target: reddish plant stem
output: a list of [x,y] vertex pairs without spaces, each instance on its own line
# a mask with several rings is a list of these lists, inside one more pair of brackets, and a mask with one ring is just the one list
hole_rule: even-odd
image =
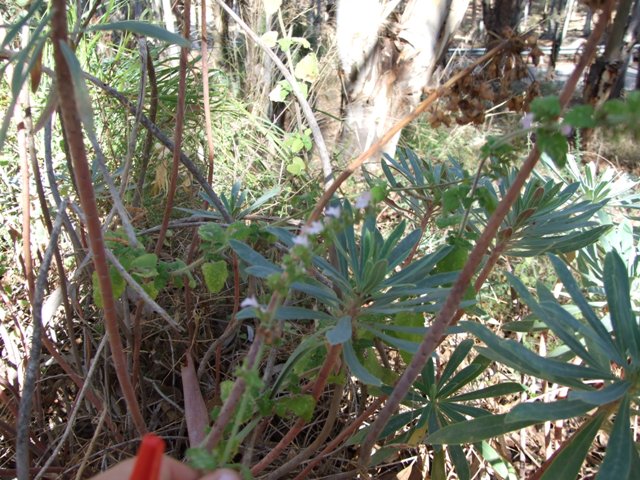
[[416,242],[408,256],[402,264],[403,268],[411,264],[412,261],[418,250],[420,243],[420,241],[424,235],[425,231],[434,209],[430,203],[424,216],[421,221],[420,228],[421,234],[420,239]]
[[[296,437],[307,423],[303,418],[299,418],[294,425],[274,448],[257,464],[251,469],[251,473],[255,476],[261,472],[275,460],[280,454]],[[329,375],[334,369],[342,349],[342,344],[337,345],[332,345],[329,350],[317,378],[312,391],[313,398],[317,402],[325,388]]]
[[[162,223],[155,248],[155,254],[158,255],[161,253],[169,222],[171,213],[173,209],[175,194],[177,187],[178,169],[180,162],[181,147],[183,134],[185,111],[186,81],[186,73],[188,58],[188,48],[182,47],[180,51],[179,70],[179,82],[174,139],[173,160],[169,186]],[[189,37],[191,1],[185,0],[184,5],[183,32],[183,36],[188,39]]]
[[207,153],[209,164],[208,180],[210,184],[213,178],[214,164],[214,143],[212,129],[210,106],[208,58],[207,17],[207,5],[206,0],[201,0],[201,32],[202,78],[203,104],[205,120],[205,128],[207,143]]
[[343,442],[366,420],[372,415],[373,415],[382,403],[387,399],[385,395],[374,400],[364,412],[360,415],[346,428],[341,431],[340,434],[325,446],[323,450],[307,465],[303,471],[296,476],[294,480],[303,480],[309,477],[309,475],[314,468],[319,463],[325,458],[333,453],[338,447]]
[[[217,418],[210,432],[205,439],[202,446],[208,450],[214,449],[221,439],[227,425],[231,420],[236,409],[246,388],[246,382],[243,377],[238,377],[235,382],[233,387]],[[258,334],[255,339],[248,352],[245,361],[244,368],[248,370],[253,369],[263,345],[264,339],[262,334]]]
[[[489,220],[486,227],[469,256],[468,260],[456,281],[441,311],[426,334],[410,364],[396,384],[392,393],[373,424],[361,447],[359,464],[364,468],[368,465],[373,447],[379,435],[421,371],[428,359],[445,337],[445,331],[450,326],[469,283],[489,246],[496,235],[502,222],[519,195],[522,187],[534,168],[540,156],[539,149],[535,145],[511,186]],[[572,96],[582,72],[594,55],[599,40],[608,22],[613,0],[609,0],[605,5],[597,25],[586,44],[582,58],[569,78],[560,96],[560,104],[565,107]]]
[[56,75],[59,100],[79,195],[82,208],[85,214],[91,249],[93,253],[93,261],[103,299],[104,320],[115,369],[120,386],[135,427],[140,435],[146,434],[146,426],[128,373],[117,321],[115,304],[106,256],[99,213],[95,199],[91,174],[88,164],[83,138],[82,128],[78,112],[73,85],[73,79],[60,45],[67,42],[67,24],[65,0],[52,0],[53,11],[52,22],[52,36],[56,69]]

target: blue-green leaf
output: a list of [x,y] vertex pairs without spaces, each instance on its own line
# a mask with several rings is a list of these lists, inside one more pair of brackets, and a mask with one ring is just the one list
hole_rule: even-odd
[[593,406],[597,406],[607,404],[617,400],[623,396],[628,391],[631,386],[629,382],[625,381],[617,381],[599,390],[592,390],[588,391],[582,390],[574,390],[569,393],[569,398],[582,401]]
[[427,437],[426,443],[437,445],[444,444],[454,444],[473,443],[527,427],[535,423],[536,421],[506,422],[506,414],[499,415],[486,415],[464,422],[460,422],[450,425],[444,427]]
[[376,386],[382,386],[382,381],[370,373],[362,364],[358,358],[351,342],[349,341],[343,344],[343,353],[344,359],[352,374],[365,384]]
[[457,402],[473,400],[520,393],[526,389],[522,384],[514,382],[505,382],[477,390],[464,394],[447,398],[446,401],[451,402]]
[[230,239],[229,243],[231,247],[242,260],[252,266],[258,266],[272,271],[272,273],[280,273],[283,271],[276,265],[247,245],[236,240]]
[[191,47],[190,41],[181,36],[171,32],[159,26],[145,22],[130,20],[125,20],[92,26],[86,31],[108,31],[112,30],[129,31],[143,36],[150,37],[172,44],[176,44],[187,49]]
[[[603,462],[600,466],[596,480],[620,480],[629,478],[629,474],[631,470],[632,458],[635,448],[633,437],[630,425],[630,403],[629,396],[625,396],[620,403],[607,446],[607,452]],[[640,474],[637,470],[635,474]]]
[[60,47],[68,66],[71,74],[76,101],[81,119],[85,129],[90,137],[95,137],[95,130],[94,126],[92,102],[86,85],[83,77],[83,73],[79,62],[73,50],[68,46],[66,42],[60,41]]
[[549,467],[544,472],[540,480],[575,479],[579,474],[581,466],[602,423],[605,417],[605,413],[602,413],[597,416],[589,420],[587,424],[577,432],[570,442],[555,458]]
[[595,407],[594,406],[578,400],[561,400],[559,401],[550,403],[534,402],[517,404],[507,415],[505,420],[508,422],[533,421],[537,423],[577,417],[584,414]]
[[608,253],[605,258],[604,283],[612,323],[617,343],[623,350],[628,352],[636,363],[640,363],[640,327],[631,307],[630,296],[630,288],[627,268],[618,253],[614,250]]
[[336,325],[331,329],[326,332],[326,337],[330,345],[337,345],[342,344],[346,342],[351,339],[352,335],[352,321],[350,316],[342,316],[338,321]]

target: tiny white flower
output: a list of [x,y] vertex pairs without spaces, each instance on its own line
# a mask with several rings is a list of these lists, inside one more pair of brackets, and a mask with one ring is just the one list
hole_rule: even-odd
[[309,241],[307,235],[303,234],[297,236],[292,239],[294,245],[300,245],[305,247],[309,247]]
[[306,226],[308,225],[303,226],[302,230],[301,230],[303,235],[313,235],[318,234],[322,232],[324,228],[323,224],[319,221],[314,221],[310,225]]
[[332,207],[334,206],[330,206],[325,209],[325,216],[328,217],[335,218],[339,218],[341,214],[341,208],[338,206]]
[[257,308],[261,306],[260,305],[257,300],[255,296],[252,296],[245,298],[240,305],[242,308],[253,307]]
[[533,123],[534,119],[534,114],[532,113],[526,113],[520,121],[521,126],[525,129],[529,129],[532,128]]
[[368,207],[372,199],[372,195],[370,191],[366,191],[361,194],[358,197],[355,201],[355,208],[362,209]]

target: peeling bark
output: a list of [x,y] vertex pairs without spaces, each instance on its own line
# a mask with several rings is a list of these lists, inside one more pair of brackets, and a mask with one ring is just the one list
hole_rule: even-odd
[[[428,2],[412,0],[406,2],[370,0],[355,2],[342,0],[338,2],[337,17],[337,39],[345,90],[344,116],[345,121],[340,141],[343,151],[350,156],[362,152],[377,141],[391,126],[417,106],[425,89],[429,83],[434,69],[452,33],[460,23],[470,0],[432,0]],[[399,132],[386,146],[382,153],[394,154],[400,136]],[[371,160],[378,164],[380,155]]]

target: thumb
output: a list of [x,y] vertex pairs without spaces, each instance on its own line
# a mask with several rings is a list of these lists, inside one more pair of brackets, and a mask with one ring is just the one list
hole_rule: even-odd
[[219,469],[214,472],[207,474],[201,477],[200,480],[242,480],[240,476],[236,471],[229,469]]

